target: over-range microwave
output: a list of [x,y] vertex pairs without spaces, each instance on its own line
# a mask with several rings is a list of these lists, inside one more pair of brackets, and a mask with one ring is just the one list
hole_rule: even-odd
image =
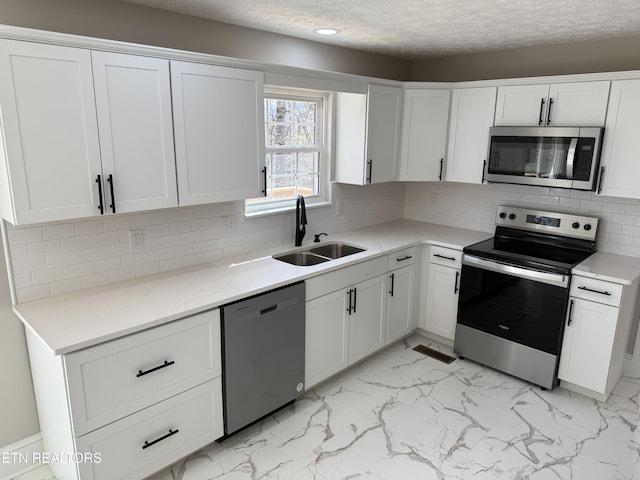
[[491,127],[487,167],[485,178],[488,182],[533,185],[584,190],[596,190],[602,138],[604,129],[600,127]]

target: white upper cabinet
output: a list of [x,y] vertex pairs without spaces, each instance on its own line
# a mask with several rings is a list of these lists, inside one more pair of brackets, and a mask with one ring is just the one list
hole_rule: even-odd
[[262,72],[200,64],[171,61],[171,74],[179,205],[192,205],[229,201],[263,196],[264,140],[264,77]]
[[446,181],[482,184],[483,178],[484,166],[488,149],[489,129],[493,125],[497,87],[482,87],[480,88],[462,88],[453,90],[446,167]]
[[4,145],[0,157],[6,156],[6,168],[0,172],[3,217],[15,224],[33,223],[92,216],[99,213],[97,208],[99,203],[97,177],[101,172],[100,155],[90,51],[82,49],[7,40],[0,40],[0,106],[3,135],[0,140]]
[[640,130],[640,79],[635,80],[621,80],[612,82],[610,99],[604,135],[603,148],[601,160],[601,173],[599,193],[609,196],[616,196],[630,198],[640,198],[640,145],[638,141],[638,134]]
[[404,100],[400,162],[398,181],[435,181],[444,180],[444,165],[449,117],[450,89],[407,89],[404,93]]
[[114,213],[139,211],[177,206],[177,195],[169,67],[168,60],[101,52],[92,52],[95,91],[102,158],[102,168],[105,185],[106,212]]
[[610,87],[610,81],[587,82],[530,85],[502,86],[498,88],[495,118],[495,126],[526,126],[530,125],[551,126],[604,126]]
[[399,143],[400,121],[402,89],[388,86],[368,85],[368,95],[348,93],[337,93],[336,136],[336,167],[335,178],[336,182],[361,185],[387,182],[396,180],[397,159]]

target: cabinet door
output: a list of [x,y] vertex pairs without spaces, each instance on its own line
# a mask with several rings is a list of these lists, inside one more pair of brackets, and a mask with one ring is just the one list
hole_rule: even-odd
[[396,180],[397,157],[399,148],[400,116],[402,88],[370,85],[368,95],[367,120],[367,152],[364,172],[366,183],[382,183]]
[[548,100],[549,84],[542,84],[540,85],[530,85],[502,86],[498,88],[495,115],[495,126],[514,126],[543,125],[545,121],[548,105]]
[[237,200],[261,196],[261,170],[264,166],[264,114],[263,73],[239,69],[171,61],[171,74],[179,205],[192,205]]
[[482,88],[453,89],[446,172],[446,181],[482,184],[484,165],[488,151],[489,129],[493,124],[496,96],[496,87],[486,87]]
[[305,362],[305,383],[307,390],[325,379],[347,367],[349,363],[348,323],[349,319],[347,314],[348,304],[348,296],[346,291],[342,290],[306,302]]
[[614,340],[619,309],[611,306],[572,297],[573,305],[569,312],[570,317],[565,328],[559,367],[558,378],[597,392],[605,392]]
[[398,179],[402,181],[436,181],[444,179],[443,165],[445,154],[449,114],[450,90],[435,89],[431,90],[415,90],[409,89],[404,91],[404,104],[402,130],[402,138],[399,175]]
[[8,214],[6,207],[3,214],[13,223],[34,223],[92,216],[98,214],[98,185],[95,180],[101,172],[100,156],[90,53],[83,49],[5,40],[0,40],[0,104],[9,176],[8,181],[13,199],[13,214]]
[[640,160],[640,142],[638,142],[638,133],[640,129],[640,79],[636,80],[612,81],[611,92],[604,135],[602,159],[603,176],[600,180],[603,195],[631,198],[640,198]]
[[106,190],[107,206],[114,205],[108,212],[129,212],[177,206],[177,195],[169,67],[168,60],[102,52],[92,52],[93,69],[103,171],[104,178],[112,180],[115,204],[108,183]]
[[387,275],[382,275],[357,284],[353,288],[353,305],[355,306],[349,319],[349,364],[352,364],[384,346],[386,331],[385,324],[387,288]]
[[425,330],[436,334],[442,337],[452,340],[454,339],[455,329],[457,314],[459,290],[459,280],[460,270],[436,264],[430,263],[429,268],[427,288],[427,299],[425,325]]
[[414,287],[415,270],[413,264],[393,271],[388,276],[389,287],[387,301],[386,336],[386,344],[389,344],[407,335],[415,329],[414,300]]
[[598,82],[588,82],[551,84],[549,91],[549,106],[547,110],[547,118],[546,125],[555,126],[604,126],[609,96],[610,81],[600,81]]

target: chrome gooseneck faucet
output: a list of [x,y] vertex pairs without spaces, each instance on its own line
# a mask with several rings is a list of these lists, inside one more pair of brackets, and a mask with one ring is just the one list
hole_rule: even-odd
[[298,195],[296,202],[296,217],[295,240],[295,246],[301,246],[304,237],[306,233],[306,229],[305,225],[307,224],[306,211],[304,198],[302,195]]

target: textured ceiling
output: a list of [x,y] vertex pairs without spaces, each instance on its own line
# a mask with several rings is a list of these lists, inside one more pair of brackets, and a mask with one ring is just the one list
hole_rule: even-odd
[[[324,0],[124,0],[129,2],[223,22],[327,43],[411,59],[490,50],[640,34],[640,0]],[[335,27],[343,32],[334,37],[320,37],[312,31],[320,27]]]

